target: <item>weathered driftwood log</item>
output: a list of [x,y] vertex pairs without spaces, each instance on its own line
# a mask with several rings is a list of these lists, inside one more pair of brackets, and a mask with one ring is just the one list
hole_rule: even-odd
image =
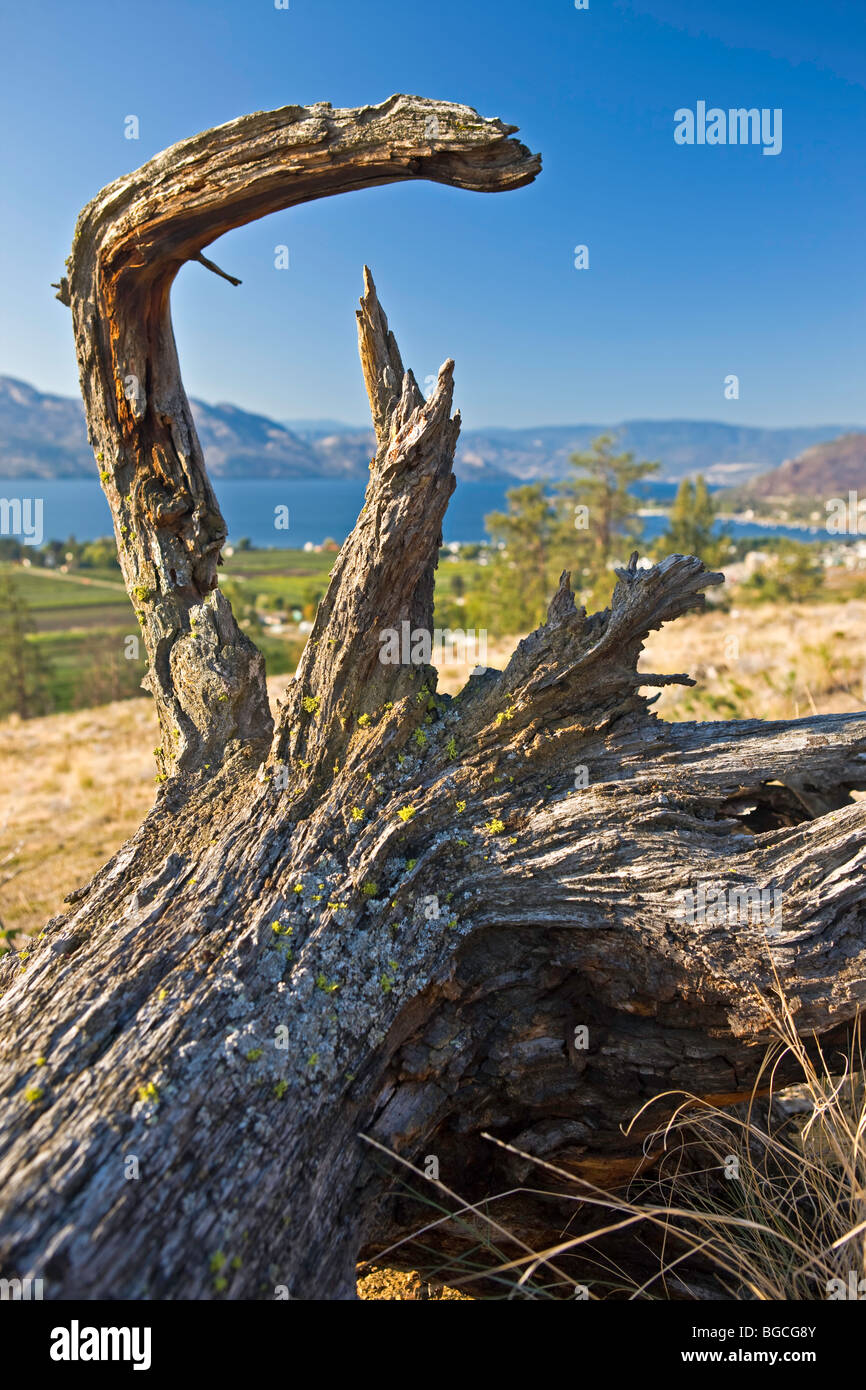
[[[502,125],[460,107],[402,97],[355,112],[297,108],[246,118],[182,144],[102,193],[83,213],[64,295],[72,305],[90,427],[151,656],[151,686],[162,722],[164,783],[145,825],[25,953],[0,966],[3,1124],[0,1136],[0,1269],[45,1279],[48,1297],[220,1298],[352,1296],[358,1251],[380,1249],[420,1222],[418,1208],[387,1196],[395,1180],[363,1135],[416,1162],[435,1153],[443,1181],[475,1200],[519,1183],[523,1173],[485,1131],[602,1184],[634,1172],[642,1136],[621,1132],[642,1101],[669,1087],[733,1101],[750,1087],[768,1035],[767,997],[779,981],[804,1032],[841,1036],[866,997],[866,814],[848,793],[866,783],[866,717],[834,715],[789,723],[662,724],[641,690],[677,678],[637,672],[645,635],[703,601],[702,588],[720,579],[686,556],[621,570],[609,610],[587,617],[563,578],[544,625],[520,643],[505,671],[473,676],[457,699],[437,694],[435,669],[380,661],[384,631],[433,628],[433,584],[457,432],[450,361],[427,402],[404,367],[368,276],[358,318],[361,355],[378,443],[363,511],[338,560],[303,658],[271,735],[260,661],[214,586],[223,529],[180,383],[168,314],[168,287],[177,268],[228,227],[310,197],[411,176],[494,192],[530,181],[539,165]],[[508,1220],[520,1236],[539,1241],[560,1235],[562,1213],[520,1193],[508,1200]]]

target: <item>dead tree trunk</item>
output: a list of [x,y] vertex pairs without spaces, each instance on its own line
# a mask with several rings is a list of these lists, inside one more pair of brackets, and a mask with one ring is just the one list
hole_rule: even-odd
[[[486,192],[529,183],[540,165],[501,123],[456,105],[400,97],[356,111],[293,108],[247,117],[183,143],[104,191],[82,214],[61,298],[72,306],[90,433],[113,512],[126,580],[141,615],[162,731],[162,783],[155,808],[137,834],[30,947],[0,966],[3,1124],[0,1139],[0,1268],[44,1279],[49,1297],[270,1298],[280,1284],[294,1297],[352,1297],[358,1250],[380,1247],[419,1220],[387,1197],[389,1184],[362,1134],[414,1160],[436,1153],[443,1181],[475,1198],[513,1184],[514,1172],[485,1131],[600,1182],[615,1182],[634,1170],[640,1140],[620,1130],[645,1099],[669,1087],[733,1101],[751,1085],[767,1034],[767,996],[778,976],[803,1031],[842,1034],[866,996],[863,892],[866,814],[848,793],[866,783],[866,718],[840,715],[788,723],[662,724],[640,689],[686,678],[636,672],[645,635],[703,601],[702,587],[719,581],[695,559],[673,555],[650,571],[622,570],[609,609],[589,617],[576,607],[565,575],[543,626],[520,643],[505,671],[475,676],[456,700],[437,694],[435,669],[380,661],[382,632],[433,628],[433,582],[460,418],[451,415],[452,363],[446,363],[427,402],[405,369],[368,275],[358,318],[361,356],[378,443],[363,513],[342,552],[272,738],[260,660],[214,585],[224,527],[206,475],[175,357],[167,297],[175,271],[225,229],[306,199],[403,178],[426,178]],[[511,1225],[531,1238],[559,1234],[557,1219],[518,1195],[509,1203]],[[682,913],[679,894],[703,884],[723,894],[721,911]],[[781,893],[781,922],[742,907],[747,889]],[[575,790],[575,767],[587,768],[588,787]]]

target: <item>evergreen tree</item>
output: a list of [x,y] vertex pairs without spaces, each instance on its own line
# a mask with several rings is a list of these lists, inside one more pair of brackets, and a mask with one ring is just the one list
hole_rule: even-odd
[[50,706],[50,674],[38,645],[29,639],[35,628],[26,604],[11,575],[0,575],[0,718],[16,712],[23,719],[45,713]]
[[588,450],[574,453],[569,461],[579,476],[567,479],[558,484],[560,524],[558,536],[558,553],[562,568],[572,571],[574,588],[591,608],[603,606],[608,600],[614,581],[611,569],[616,560],[623,561],[641,535],[642,525],[635,515],[642,501],[641,496],[632,490],[635,484],[658,470],[659,464],[651,461],[637,461],[631,452],[614,453],[615,439],[611,434],[595,438]]
[[485,583],[486,599],[490,606],[491,620],[500,634],[523,632],[535,628],[543,619],[558,578],[556,546],[560,525],[558,510],[546,492],[544,483],[539,482],[510,489],[505,493],[509,511],[487,514],[485,525],[494,543],[505,547],[494,554]]
[[628,543],[640,537],[641,527],[634,517],[642,498],[631,490],[636,483],[659,470],[658,462],[636,461],[632,452],[614,453],[615,438],[611,435],[602,435],[595,439],[589,449],[571,455],[570,463],[580,476],[562,482],[558,490],[567,503],[568,522],[573,529],[576,522],[584,519],[592,554],[592,567],[596,577],[601,576],[613,560],[627,558],[624,553]]
[[680,483],[669,515],[667,531],[658,539],[656,549],[659,556],[670,554],[696,555],[703,560],[705,552],[712,544],[713,507],[704,481],[700,476],[696,483],[685,477]]
[[683,479],[679,486],[669,517],[667,530],[658,540],[654,548],[656,559],[669,554],[695,555],[711,568],[719,564],[729,551],[731,538],[728,532],[714,531],[715,505],[703,476],[699,474],[693,483],[690,479]]

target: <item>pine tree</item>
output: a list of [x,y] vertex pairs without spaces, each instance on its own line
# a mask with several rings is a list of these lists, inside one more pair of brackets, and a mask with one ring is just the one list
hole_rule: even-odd
[[23,719],[45,713],[50,705],[50,673],[39,647],[29,637],[35,629],[27,605],[11,575],[0,575],[0,718],[15,712]]
[[559,484],[561,528],[558,535],[558,552],[565,567],[581,577],[584,601],[594,603],[605,603],[615,579],[610,572],[615,561],[626,562],[630,548],[640,536],[642,528],[635,515],[643,499],[633,490],[634,484],[659,470],[658,462],[637,461],[631,452],[614,454],[615,436],[602,434],[594,440],[589,449],[572,454],[569,461],[579,476],[567,479]]
[[500,635],[531,630],[543,621],[547,604],[555,591],[559,573],[555,544],[561,526],[558,512],[543,483],[538,482],[510,489],[505,493],[509,511],[487,514],[484,524],[495,545],[500,544],[505,548],[495,553],[485,587],[492,614]]
[[614,558],[627,559],[622,542],[636,539],[640,534],[640,527],[633,517],[642,499],[631,490],[635,483],[658,471],[658,462],[636,461],[632,453],[613,454],[615,439],[613,435],[602,435],[595,439],[588,450],[574,453],[569,462],[581,476],[563,481],[558,490],[576,507],[587,507],[587,528],[593,551],[595,568],[599,573],[606,569]]
[[656,543],[655,552],[658,558],[668,554],[697,555],[709,568],[719,563],[729,542],[728,534],[714,532],[715,507],[704,478],[699,474],[694,482],[687,478],[680,483],[669,517],[668,528]]

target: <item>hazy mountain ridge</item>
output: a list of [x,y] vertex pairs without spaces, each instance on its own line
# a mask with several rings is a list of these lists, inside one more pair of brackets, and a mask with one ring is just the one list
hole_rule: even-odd
[[744,490],[757,499],[783,499],[798,496],[826,499],[840,497],[847,501],[848,491],[866,491],[866,432],[852,432],[804,450],[798,457],[787,459],[777,468],[752,479]]
[[[717,484],[741,484],[820,444],[837,436],[855,433],[856,426],[832,425],[774,429],[685,420],[631,420],[618,425],[587,424],[507,428],[465,429],[457,446],[455,472],[462,481],[533,480],[566,476],[570,453],[587,447],[600,432],[616,433],[621,448],[661,462],[660,479],[674,480],[700,471]],[[210,473],[216,478],[365,478],[374,452],[373,430],[329,420],[277,421],[227,403],[209,404],[193,399],[192,407]],[[0,375],[0,478],[59,478],[93,477],[95,463],[86,439],[83,406],[79,399],[40,392],[28,383]]]
[[816,444],[821,444],[851,427],[828,425],[779,429],[728,425],[721,422],[678,420],[630,420],[617,425],[542,426],[529,429],[466,430],[458,447],[458,474],[465,478],[503,473],[527,480],[543,476],[562,477],[569,473],[568,456],[576,450],[585,449],[600,432],[616,434],[619,448],[661,463],[659,480],[674,480],[700,472],[714,485],[731,485],[745,481]]

